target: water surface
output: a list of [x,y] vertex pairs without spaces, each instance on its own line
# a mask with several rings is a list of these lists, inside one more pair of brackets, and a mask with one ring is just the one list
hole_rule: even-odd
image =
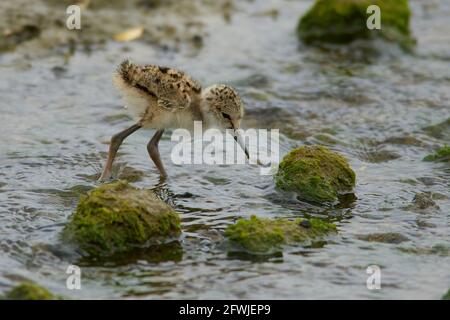
[[[450,287],[450,224],[450,170],[447,164],[424,162],[422,158],[449,140],[449,127],[433,137],[425,128],[450,118],[450,31],[448,21],[450,5],[447,1],[412,1],[412,30],[418,41],[417,49],[410,54],[381,43],[382,55],[360,54],[344,48],[328,50],[306,48],[297,41],[294,30],[298,19],[310,5],[311,1],[261,1],[236,2],[230,16],[214,13],[195,17],[203,24],[205,33],[197,47],[183,44],[177,47],[154,45],[140,41],[124,44],[109,41],[89,51],[77,50],[69,58],[56,54],[36,57],[13,51],[0,55],[0,151],[0,290],[4,291],[21,279],[31,279],[68,298],[142,298],[335,299],[438,298]],[[76,205],[78,198],[94,186],[106,157],[107,143],[111,136],[132,124],[111,82],[112,71],[125,56],[139,62],[173,66],[188,72],[205,86],[215,83],[229,83],[239,90],[247,106],[245,127],[280,129],[282,155],[294,147],[306,144],[324,144],[346,156],[357,174],[356,199],[334,208],[322,208],[284,198],[274,190],[272,177],[260,175],[256,166],[174,166],[168,160],[173,143],[168,133],[159,146],[171,179],[161,183],[144,147],[154,132],[139,131],[128,138],[122,147],[114,169],[116,176],[132,180],[136,186],[153,189],[181,213],[183,236],[179,242],[103,261],[97,261],[66,253],[57,237]],[[282,255],[259,259],[227,254],[222,239],[223,229],[235,220],[253,214],[264,217],[296,217],[310,214],[336,221],[340,234],[312,246],[287,248]],[[407,209],[417,192],[433,192],[440,209],[420,213]],[[374,243],[360,240],[359,235],[393,231],[410,239],[400,244]],[[66,268],[70,263],[82,266],[82,291],[70,291],[65,288]],[[371,291],[366,288],[366,267],[373,263],[382,268],[382,291]]]

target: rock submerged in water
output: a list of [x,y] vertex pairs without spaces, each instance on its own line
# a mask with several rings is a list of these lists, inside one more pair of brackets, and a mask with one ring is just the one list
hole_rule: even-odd
[[355,174],[348,164],[346,159],[342,156],[322,146],[304,146],[295,149],[285,156],[281,162],[275,178],[276,187],[281,190],[286,191],[292,191],[296,193],[300,199],[316,203],[333,202],[337,201],[340,194],[350,193],[353,189],[355,185]]
[[398,244],[407,241],[409,241],[409,238],[399,233],[391,232],[387,232],[389,233],[376,233],[364,235],[358,235],[357,238],[364,241],[371,242],[385,243],[394,244]]
[[421,193],[416,193],[413,199],[412,204],[406,207],[407,210],[410,210],[422,213],[439,210],[440,209],[438,205],[436,203],[433,198],[433,194],[430,192],[419,192]]
[[450,118],[448,118],[442,122],[432,125],[428,126],[422,129],[426,132],[425,133],[432,137],[446,141],[450,140]]
[[8,292],[5,295],[3,299],[10,300],[52,300],[57,298],[51,294],[48,290],[34,283],[26,281],[28,282],[23,282],[14,287]]
[[150,242],[179,236],[181,232],[179,216],[172,208],[161,200],[150,190],[136,189],[126,182],[120,181],[103,185],[89,192],[87,196],[81,198],[76,210],[71,219],[62,232],[62,239],[73,243],[91,255],[108,255],[114,253],[127,251],[135,247],[141,247]]
[[[410,36],[409,22],[411,13],[408,4],[408,0],[317,0],[312,7],[300,20],[297,28],[297,32],[300,39],[308,44],[321,43],[349,43],[358,39],[371,39],[376,37],[380,37],[387,40],[399,43],[403,46],[410,46],[414,41]],[[381,15],[381,30],[370,30],[367,26],[367,19],[372,15],[367,13],[367,8],[371,5],[376,5],[380,7]]]
[[254,254],[270,254],[280,250],[283,245],[287,245],[304,242],[332,233],[336,233],[337,229],[335,225],[315,218],[305,219],[300,218],[293,220],[282,218],[275,219],[259,218],[251,215],[250,219],[240,219],[234,224],[227,227],[225,235],[232,246],[232,250],[237,251],[243,251]]
[[444,257],[446,257],[450,255],[450,247],[444,244],[437,244],[430,247],[429,246],[423,247],[398,247],[397,249],[402,252],[405,253],[419,255],[436,255]]

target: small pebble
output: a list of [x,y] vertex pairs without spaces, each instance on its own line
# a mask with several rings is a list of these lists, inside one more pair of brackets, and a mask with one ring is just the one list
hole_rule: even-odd
[[309,220],[303,220],[298,224],[301,226],[305,228],[311,228],[311,224]]

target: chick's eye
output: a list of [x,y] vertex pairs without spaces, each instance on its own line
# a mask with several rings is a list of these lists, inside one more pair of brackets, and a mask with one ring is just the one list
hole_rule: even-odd
[[231,120],[230,116],[227,114],[222,112],[222,116],[227,119]]

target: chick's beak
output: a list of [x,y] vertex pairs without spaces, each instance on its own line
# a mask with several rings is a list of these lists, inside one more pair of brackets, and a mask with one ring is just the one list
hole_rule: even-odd
[[248,150],[245,145],[245,143],[242,139],[241,134],[240,136],[239,131],[234,128],[234,126],[233,125],[234,135],[234,139],[237,143],[243,150],[248,160],[249,158],[249,154]]
[[[247,148],[246,147],[245,143],[242,138],[238,130],[234,124],[232,123],[231,123],[233,131],[234,131],[234,139],[238,145],[242,148],[247,158],[248,159],[250,160],[249,152]],[[256,164],[259,165],[263,165],[261,161],[258,159],[256,159]]]

